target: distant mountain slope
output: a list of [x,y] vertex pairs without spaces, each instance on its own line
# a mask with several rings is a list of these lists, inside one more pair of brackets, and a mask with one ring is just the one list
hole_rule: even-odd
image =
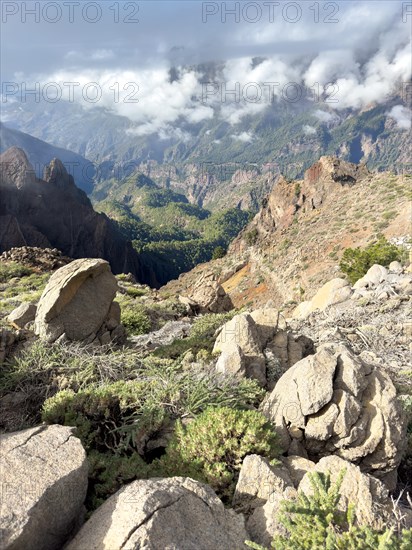
[[140,282],[148,282],[150,277],[143,267],[135,250],[106,216],[95,212],[86,194],[75,186],[73,177],[69,175],[61,161],[55,159],[46,167],[44,179],[38,179],[23,150],[12,147],[0,156],[1,169],[0,190],[0,252],[19,246],[32,246],[58,248],[63,254],[73,258],[90,257],[100,257],[109,261],[114,273],[132,272]]
[[277,100],[256,114],[242,117],[238,122],[231,124],[220,117],[221,105],[214,106],[214,117],[197,123],[178,122],[174,133],[160,138],[157,134],[137,135],[139,128],[129,120],[100,107],[84,110],[78,105],[61,101],[45,112],[44,106],[33,102],[21,103],[8,103],[2,106],[2,116],[8,125],[84,155],[100,165],[99,179],[109,179],[118,165],[128,165],[134,168],[150,160],[177,168],[177,173],[171,174],[170,183],[173,188],[178,184],[187,189],[186,196],[190,195],[196,183],[189,180],[195,166],[198,180],[201,173],[213,174],[220,182],[231,180],[218,172],[227,164],[237,164],[238,170],[252,164],[260,168],[266,163],[275,163],[278,172],[290,178],[301,177],[306,169],[322,155],[334,155],[351,162],[367,161],[371,169],[397,171],[400,165],[408,163],[409,131],[398,125],[391,113],[393,108],[407,106],[401,92],[395,92],[384,104],[373,104],[363,109],[332,109],[330,103],[302,100],[296,103]]
[[351,247],[364,247],[382,236],[404,242],[408,240],[412,243],[411,226],[412,207],[411,174],[396,175],[388,172],[371,172],[363,165],[350,164],[335,157],[323,157],[304,173],[302,180],[290,180],[282,177],[264,202],[260,211],[250,223],[232,243],[227,254],[224,258],[202,265],[165,286],[165,292],[183,294],[188,293],[198,278],[209,273],[220,273],[219,280],[237,308],[245,304],[263,305],[270,299],[276,308],[311,298],[318,288],[332,278],[342,276],[339,270],[339,262],[345,249]]
[[105,198],[95,204],[95,208],[106,214],[117,223],[119,229],[127,239],[132,240],[134,246],[140,254],[141,259],[151,265],[159,285],[163,285],[170,280],[191,269],[200,262],[210,260],[218,247],[221,255],[250,219],[250,213],[237,208],[228,208],[213,213],[189,202],[183,194],[159,186],[150,178],[140,173],[135,173],[120,181],[110,180],[97,184],[92,197]]
[[9,128],[0,122],[0,154],[12,147],[17,147],[25,151],[29,161],[36,173],[37,177],[42,178],[44,170],[48,165],[52,159],[57,158],[64,164],[67,170],[73,177],[78,187],[87,193],[91,192],[93,188],[93,182],[96,170],[92,162],[77,153],[58,147],[52,145],[23,132]]

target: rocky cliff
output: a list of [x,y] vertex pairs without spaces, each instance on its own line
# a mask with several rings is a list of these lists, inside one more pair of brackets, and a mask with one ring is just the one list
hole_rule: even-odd
[[315,289],[327,281],[333,276],[340,277],[339,262],[345,249],[351,247],[364,247],[382,236],[394,242],[406,242],[411,234],[411,205],[410,178],[407,174],[397,175],[386,172],[372,172],[363,164],[353,164],[334,157],[323,156],[305,172],[303,179],[290,181],[281,175],[270,194],[264,200],[260,210],[251,222],[232,243],[225,258],[198,266],[191,272],[168,284],[167,291],[184,293],[202,275],[208,272],[217,274],[218,281],[229,295],[236,307],[246,304],[262,304],[270,299],[277,306],[312,297]]
[[0,156],[1,169],[0,188],[0,253],[18,246],[35,246],[43,248],[58,248],[64,254],[72,258],[89,257],[99,257],[109,261],[114,273],[131,272],[140,280],[145,280],[145,274],[138,257],[130,242],[126,241],[106,216],[95,212],[86,194],[76,187],[72,176],[68,174],[62,162],[56,158],[45,168],[43,179],[37,177],[24,151],[13,146]]

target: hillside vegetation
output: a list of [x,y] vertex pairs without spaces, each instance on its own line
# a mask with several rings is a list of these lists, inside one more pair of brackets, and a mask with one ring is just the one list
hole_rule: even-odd
[[95,204],[96,209],[106,214],[115,221],[119,229],[126,238],[132,241],[135,249],[140,254],[141,262],[153,270],[155,279],[154,286],[159,286],[177,277],[182,273],[188,271],[201,262],[210,261],[217,248],[221,255],[250,219],[250,213],[234,208],[212,212],[190,203],[183,194],[159,187],[149,178],[139,173],[118,182],[111,180],[97,186],[94,194],[96,198],[106,197]]

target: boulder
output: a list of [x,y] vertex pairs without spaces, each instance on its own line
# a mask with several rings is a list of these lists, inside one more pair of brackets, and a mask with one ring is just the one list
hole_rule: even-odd
[[244,458],[233,500],[233,507],[246,515],[246,527],[251,539],[255,542],[269,547],[273,536],[278,533],[284,533],[284,529],[277,519],[277,515],[281,501],[295,496],[296,492],[287,469],[283,465],[272,466],[266,458],[256,455],[250,455]]
[[223,325],[215,341],[213,352],[221,352],[228,348],[229,345],[236,344],[240,347],[245,355],[252,356],[260,355],[262,348],[255,322],[249,313],[243,313],[232,317],[234,318]]
[[189,478],[175,477],[164,479],[137,480],[124,487],[100,506],[69,544],[65,550],[112,550],[119,549],[130,550],[138,548],[156,549],[203,550],[219,549],[236,550],[246,548],[244,542],[248,537],[244,525],[243,517],[224,507],[211,488]]
[[227,312],[233,309],[233,305],[231,300],[213,274],[203,274],[195,283],[192,291],[188,297],[189,301],[185,302],[193,308],[196,303],[198,313],[220,313]]
[[266,458],[258,455],[249,455],[244,458],[235,491],[232,503],[235,509],[240,510],[244,513],[249,512],[259,506],[262,506],[270,497],[274,493],[282,494],[287,487],[293,487],[293,483],[285,466],[282,465],[272,466]]
[[401,263],[397,261],[394,261],[389,264],[389,271],[395,273],[399,274],[403,272],[403,268]]
[[296,498],[296,490],[292,487],[287,487],[283,493],[272,493],[269,500],[261,506],[256,508],[247,520],[247,530],[252,541],[269,549],[274,536],[277,535],[287,536],[287,532],[283,525],[279,521],[279,514],[282,501]]
[[7,318],[8,322],[20,328],[24,328],[27,323],[34,321],[36,314],[37,309],[36,305],[29,303],[23,303],[16,308],[9,314]]
[[[392,507],[388,492],[384,484],[370,475],[363,474],[359,467],[337,456],[329,456],[321,459],[314,467],[312,471],[326,473],[330,473],[332,483],[334,483],[342,470],[346,471],[340,490],[341,497],[338,505],[338,509],[345,511],[350,503],[355,506],[356,520],[358,524],[367,525],[376,529],[381,529],[388,526],[391,521],[392,511]],[[309,496],[314,492],[307,473],[299,485],[298,492],[302,492]]]
[[225,352],[233,350],[233,344],[238,345],[245,357],[246,365],[246,376],[257,379],[263,387],[266,383],[266,372],[265,359],[262,352],[262,345],[255,322],[249,313],[242,313],[234,317],[222,327],[216,339],[213,350],[214,353]]
[[100,259],[78,259],[56,271],[51,277],[39,301],[35,321],[35,331],[40,337],[52,342],[65,333],[69,340],[82,341],[97,333],[108,315],[117,290],[117,280],[111,272],[109,263]]
[[262,403],[262,410],[278,431],[284,449],[290,454],[303,454],[295,450],[302,446],[310,458],[317,459],[332,454],[359,464],[362,471],[381,477],[399,466],[405,443],[406,424],[403,411],[396,398],[396,391],[390,379],[384,372],[353,353],[347,346],[340,344],[323,344],[316,354],[303,359],[290,368],[280,379],[273,390]]
[[55,425],[34,428],[0,436],[0,464],[2,484],[0,531],[1,549],[12,549],[35,548],[37,550],[49,550],[60,549],[72,531],[78,525],[83,513],[83,503],[86,495],[88,470],[86,455],[79,439],[73,436],[71,428]]
[[314,462],[300,456],[292,455],[291,456],[283,457],[281,462],[286,466],[289,475],[292,481],[295,488],[298,488],[299,485],[306,473],[312,471],[315,466]]
[[293,311],[292,314],[292,318],[298,320],[305,319],[310,315],[311,311],[311,302],[310,300],[308,301],[304,301],[299,304]]
[[349,284],[345,279],[335,278],[328,282],[320,288],[311,301],[311,311],[319,310],[323,311],[328,307],[347,300],[352,296],[352,290]]
[[246,359],[243,353],[241,348],[236,343],[231,343],[226,346],[225,349],[220,356],[216,364],[216,371],[223,374],[228,374],[242,376],[246,376]]
[[292,316],[295,319],[305,319],[313,312],[317,310],[323,311],[329,307],[346,301],[351,298],[353,291],[350,285],[345,279],[335,278],[325,284],[320,288],[312,299],[312,300],[303,302],[294,309]]
[[378,264],[373,264],[375,265],[371,266],[364,277],[367,282],[369,286],[376,286],[380,283],[384,282],[387,277],[388,273],[388,269]]
[[265,346],[275,336],[278,326],[280,313],[277,309],[271,308],[265,307],[267,308],[261,308],[253,311],[250,314],[255,323],[259,338],[262,346]]

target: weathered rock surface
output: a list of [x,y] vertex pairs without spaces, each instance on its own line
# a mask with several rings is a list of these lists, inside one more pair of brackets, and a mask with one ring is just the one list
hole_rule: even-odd
[[23,246],[19,247],[15,247],[7,250],[0,255],[0,261],[13,261],[31,267],[40,268],[41,270],[48,271],[55,270],[72,261],[70,258],[63,256],[61,252],[57,249]]
[[139,480],[128,485],[107,500],[93,515],[69,544],[66,550],[112,550],[119,549],[130,550],[140,548],[154,549],[207,550],[222,548],[229,550],[237,550],[245,548],[244,541],[248,538],[242,516],[224,508],[223,504],[209,487],[188,478],[176,478]]
[[286,322],[278,310],[269,307],[256,310],[250,313],[242,313],[234,317],[222,327],[216,339],[213,351],[215,353],[222,352],[216,367],[219,372],[231,372],[257,379],[261,385],[273,389],[275,383],[288,368],[304,357],[313,352],[313,341],[306,337],[295,335],[289,331]]
[[223,288],[212,274],[201,275],[195,283],[193,289],[188,297],[189,300],[185,302],[199,313],[220,313],[227,312],[233,309],[233,305],[229,296],[228,296]]
[[266,307],[268,308],[260,308],[250,313],[251,317],[255,322],[261,345],[264,347],[267,343],[273,339],[277,331],[286,327],[285,322],[278,309]]
[[323,311],[329,307],[345,301],[351,298],[353,291],[346,279],[336,278],[328,282],[320,288],[313,298],[309,301],[302,302],[293,312],[293,317],[297,319],[304,319],[314,311],[318,310]]
[[298,488],[299,485],[306,473],[311,471],[315,468],[315,463],[305,458],[298,456],[290,455],[292,456],[282,457],[282,463],[286,466],[289,475],[292,481],[295,488]]
[[237,345],[242,351],[245,358],[246,366],[245,364],[246,376],[257,379],[263,386],[266,384],[266,372],[265,359],[262,352],[262,345],[255,322],[249,313],[242,313],[234,317],[223,326],[216,339],[213,350],[214,354],[219,352],[230,353],[233,349],[233,345]]
[[26,548],[36,548],[36,550],[59,550],[81,518],[83,503],[86,495],[88,468],[85,452],[79,440],[73,436],[71,428],[54,425],[25,430],[0,436],[0,465],[2,484],[0,531],[0,545],[2,549],[15,550]]
[[75,258],[92,257],[100,257],[108,260],[114,273],[131,272],[141,281],[148,281],[150,274],[142,265],[138,256],[131,243],[127,241],[105,215],[95,212],[90,201],[85,193],[76,187],[73,177],[69,174],[60,160],[54,159],[45,170],[43,179],[38,179],[24,151],[16,147],[11,147],[0,156],[0,196],[0,253],[15,247],[37,247],[61,250],[64,255]]
[[246,376],[246,358],[240,346],[234,343],[230,343],[225,346],[225,350],[221,354],[216,364],[216,371],[223,374],[229,374],[242,376]]
[[36,305],[29,303],[23,303],[15,309],[8,315],[7,320],[11,323],[15,325],[20,328],[24,328],[26,324],[34,320],[36,315],[36,311],[37,309]]
[[262,410],[277,429],[284,449],[291,454],[296,454],[296,441],[304,448],[311,459],[334,454],[358,464],[362,471],[371,473],[379,477],[396,468],[399,464],[403,452],[406,426],[402,409],[396,398],[396,390],[388,375],[354,354],[347,346],[326,344],[321,346],[315,355],[304,358],[288,370],[281,378],[272,392],[263,403]]
[[277,514],[281,500],[297,495],[286,467],[281,465],[273,466],[263,457],[256,455],[250,455],[244,458],[233,500],[234,508],[247,515],[246,528],[253,541],[263,545],[269,546],[273,537],[276,533],[283,533],[284,529],[278,521]]
[[288,487],[294,486],[286,466],[278,465],[273,467],[266,458],[258,455],[247,455],[243,461],[232,503],[235,508],[244,512],[252,510],[266,502],[272,493],[282,493]]
[[398,262],[393,262],[386,268],[378,264],[373,265],[362,278],[355,283],[353,287],[355,291],[353,298],[358,299],[363,299],[368,298],[373,299],[384,300],[390,298],[396,298],[400,296],[408,296],[412,295],[412,275]]
[[35,332],[41,337],[50,341],[55,341],[65,333],[67,339],[73,341],[77,340],[84,341],[91,337],[96,338],[100,329],[108,316],[112,317],[111,309],[113,300],[116,294],[117,282],[110,270],[109,262],[99,259],[81,259],[74,261],[55,272],[50,279],[42,295],[38,305],[35,321]]
[[162,327],[158,330],[145,334],[136,336],[132,336],[129,338],[131,343],[137,348],[145,348],[151,350],[153,350],[161,346],[170,344],[176,339],[181,339],[187,337],[190,331],[192,324],[191,320],[185,319],[175,321],[169,321]]

